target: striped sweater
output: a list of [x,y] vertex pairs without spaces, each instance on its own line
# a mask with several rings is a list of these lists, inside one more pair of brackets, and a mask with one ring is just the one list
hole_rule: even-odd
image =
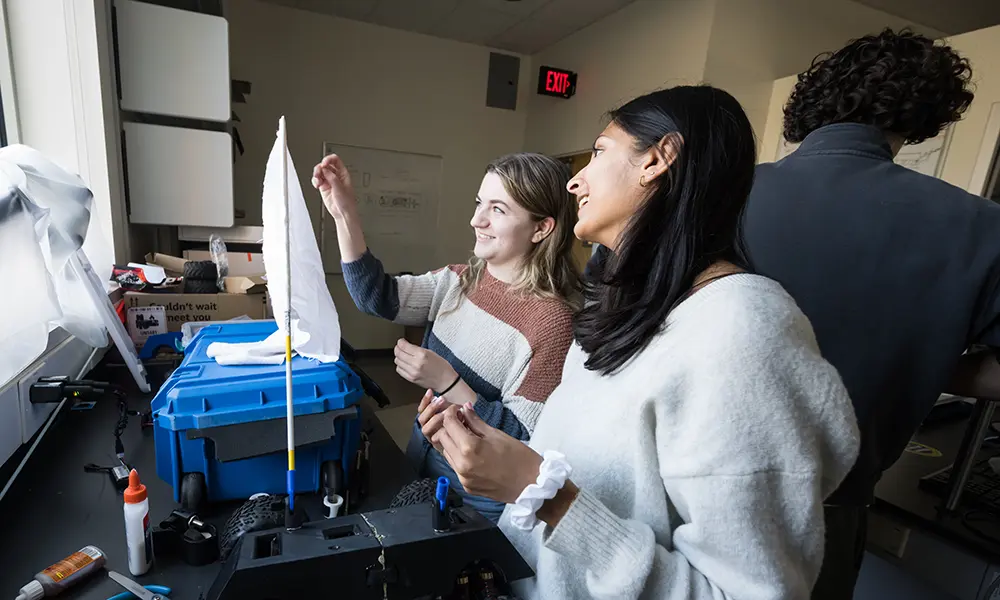
[[368,314],[381,317],[406,326],[429,326],[422,345],[447,360],[462,378],[477,394],[476,411],[485,422],[521,440],[529,439],[546,399],[560,382],[564,361],[572,340],[571,309],[556,300],[521,296],[510,291],[510,286],[485,272],[476,288],[465,298],[458,279],[467,265],[454,265],[419,276],[388,276],[378,259],[367,251],[359,260],[341,265],[348,290],[359,309]]

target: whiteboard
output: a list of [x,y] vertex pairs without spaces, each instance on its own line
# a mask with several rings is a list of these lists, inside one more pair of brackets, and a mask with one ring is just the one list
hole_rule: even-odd
[[939,177],[943,163],[943,158],[947,151],[948,142],[953,128],[949,125],[946,129],[934,137],[917,144],[904,146],[895,157],[896,163],[923,174],[933,177]]
[[[372,253],[381,260],[387,273],[411,272],[422,273],[439,267],[437,256],[437,220],[443,163],[440,156],[368,148],[326,142],[323,147],[323,156],[338,154],[349,170],[357,198],[365,239]],[[341,273],[340,255],[336,237],[336,226],[332,217],[324,209],[321,224],[321,250],[325,273]]]

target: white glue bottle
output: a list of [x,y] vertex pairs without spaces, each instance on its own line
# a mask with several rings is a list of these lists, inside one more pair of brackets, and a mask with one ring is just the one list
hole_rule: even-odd
[[125,529],[127,541],[129,572],[134,576],[139,576],[148,572],[153,562],[153,551],[147,494],[146,487],[141,484],[137,471],[133,469],[129,476],[129,487],[123,492],[124,500]]

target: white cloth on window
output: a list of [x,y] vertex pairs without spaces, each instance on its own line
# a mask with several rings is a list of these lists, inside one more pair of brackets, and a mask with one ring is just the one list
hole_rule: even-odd
[[290,154],[282,151],[280,123],[279,132],[269,157],[264,178],[262,204],[263,228],[263,254],[268,288],[278,331],[260,342],[239,344],[212,343],[207,352],[220,364],[280,364],[284,362],[285,346],[284,320],[287,309],[287,284],[290,275],[286,272],[285,207],[281,179],[281,160],[287,163],[292,296],[291,311],[292,349],[296,354],[323,362],[333,362],[339,359],[341,338],[338,314],[328,288],[317,241],[303,194]]

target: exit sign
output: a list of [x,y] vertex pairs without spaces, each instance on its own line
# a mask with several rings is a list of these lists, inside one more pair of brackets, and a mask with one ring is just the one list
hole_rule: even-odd
[[565,98],[569,98],[574,95],[577,81],[577,74],[566,70],[544,66],[540,68],[538,84],[538,94]]

